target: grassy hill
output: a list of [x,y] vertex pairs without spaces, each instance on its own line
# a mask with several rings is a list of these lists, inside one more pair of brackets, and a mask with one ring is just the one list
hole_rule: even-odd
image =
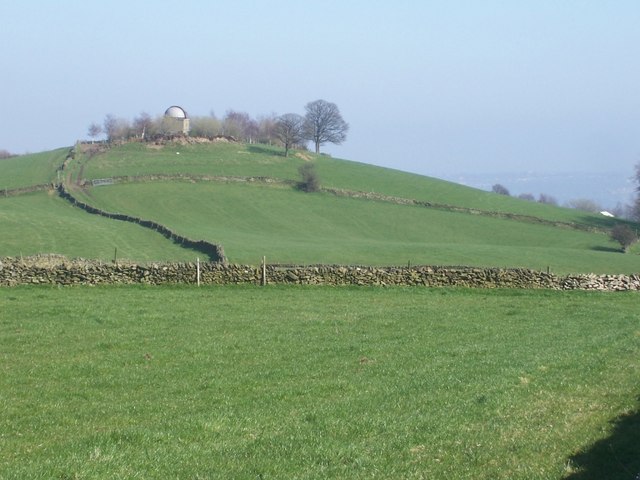
[[[638,472],[638,362],[637,294],[578,292],[407,288],[243,286],[202,287],[137,285],[58,289],[34,285],[0,289],[0,311],[12,312],[0,321],[0,344],[8,367],[0,378],[1,478],[225,477],[378,478],[476,478],[480,479],[629,478]],[[421,176],[306,153],[285,160],[277,149],[234,144],[149,146],[130,143],[95,155],[77,153],[62,177],[74,195],[96,207],[157,221],[186,236],[222,243],[231,261],[256,263],[265,254],[270,262],[403,264],[412,263],[520,266],[564,272],[640,272],[640,255],[619,253],[605,231],[617,222],[571,210],[525,202]],[[110,260],[117,246],[120,257],[141,260],[193,260],[199,253],[178,247],[152,230],[86,213],[49,190],[21,193],[14,189],[57,181],[57,168],[67,157],[67,148],[0,162],[0,256],[52,252]],[[325,188],[379,194],[370,198],[336,195],[328,190],[310,194],[294,189],[299,165],[314,160]],[[121,177],[112,186],[80,187],[84,179]],[[274,181],[247,181],[246,177],[272,177]],[[400,197],[426,203],[399,202]]]
[[423,201],[490,211],[497,211],[534,216],[550,220],[598,225],[603,218],[572,209],[560,208],[500,195],[434,178],[371,165],[301,152],[285,158],[281,149],[274,147],[229,143],[185,145],[170,145],[158,148],[139,143],[131,143],[110,150],[91,159],[78,159],[84,163],[83,177],[89,179],[119,176],[136,176],[152,174],[176,174],[267,177],[299,181],[298,168],[306,162],[313,161],[316,165],[323,187],[338,188],[410,198]]
[[[551,270],[557,272],[630,273],[640,271],[640,255],[619,253],[605,231],[617,221],[574,210],[528,202],[405,172],[300,152],[286,159],[278,148],[232,143],[155,145],[130,143],[93,155],[78,152],[69,166],[72,181],[118,177],[118,184],[74,190],[74,194],[95,207],[156,221],[187,237],[221,243],[231,262],[257,264],[263,255],[277,263],[421,264],[520,267]],[[198,253],[182,250],[153,232],[131,233],[139,227],[97,217],[62,206],[40,194],[0,199],[0,228],[12,234],[2,236],[0,255],[54,251],[72,256],[111,258],[114,248],[126,248],[135,259],[193,259]],[[0,178],[11,177],[7,185],[23,186],[52,180],[67,151],[63,149],[0,163]],[[309,194],[297,190],[293,184],[299,179],[298,168],[309,160],[315,163],[323,188],[378,195],[373,199],[338,196],[326,191]],[[69,215],[78,223],[68,231],[52,229],[46,223],[70,224]],[[426,202],[429,206],[398,204],[399,198]],[[272,182],[243,182],[246,177],[268,177]],[[101,233],[95,225],[104,222],[108,234]]]

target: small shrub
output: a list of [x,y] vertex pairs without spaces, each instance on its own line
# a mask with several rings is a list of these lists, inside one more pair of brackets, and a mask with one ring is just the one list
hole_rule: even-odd
[[492,190],[493,192],[501,195],[510,196],[510,193],[508,189],[504,186],[500,184],[497,184],[493,185]]
[[619,243],[622,248],[622,251],[626,253],[629,247],[639,239],[636,234],[628,225],[622,224],[618,224],[611,230],[610,237],[613,240]]
[[6,159],[14,157],[15,155],[4,149],[1,149],[0,152],[0,159]]
[[311,163],[305,163],[299,167],[298,171],[301,177],[301,181],[298,184],[298,188],[303,191],[308,192],[316,192],[320,190],[320,182],[318,174],[315,168],[315,164]]
[[534,202],[535,200],[535,198],[533,194],[529,193],[525,193],[521,194],[517,197],[523,200]]
[[587,212],[596,213],[601,211],[603,208],[593,201],[588,199],[573,199],[568,202],[567,206],[574,209]]
[[552,196],[547,194],[542,193],[539,195],[538,202],[540,203],[554,206],[558,206],[558,203],[555,197]]

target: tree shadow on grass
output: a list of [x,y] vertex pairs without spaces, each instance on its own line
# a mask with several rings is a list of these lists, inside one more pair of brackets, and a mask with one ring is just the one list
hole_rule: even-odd
[[612,253],[625,253],[620,249],[622,248],[608,247],[600,246],[599,246],[592,247],[592,250],[597,251]]
[[632,223],[621,219],[602,216],[598,217],[597,215],[586,215],[579,218],[579,223],[588,225],[599,228],[606,229],[610,229],[618,223],[622,222],[632,224]]
[[596,442],[585,450],[570,457],[570,461],[577,471],[565,477],[566,480],[640,480],[640,409],[630,413],[622,415],[611,422],[615,426],[610,436]]
[[258,145],[252,144],[247,146],[247,151],[252,153],[256,153],[268,155],[273,156],[280,156],[284,157],[284,148],[281,152],[276,149],[272,147],[265,147]]

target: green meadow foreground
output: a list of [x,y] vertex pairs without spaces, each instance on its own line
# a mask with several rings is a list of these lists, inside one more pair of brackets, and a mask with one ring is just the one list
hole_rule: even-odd
[[640,434],[638,414],[640,337],[637,294],[499,290],[260,287],[23,287],[0,289],[0,479],[53,478],[67,479],[138,478],[274,478],[595,479],[632,479],[640,470]]

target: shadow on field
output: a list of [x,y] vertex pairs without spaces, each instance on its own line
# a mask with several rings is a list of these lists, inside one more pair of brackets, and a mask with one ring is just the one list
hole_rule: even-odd
[[565,477],[566,480],[640,480],[640,409],[631,413],[623,415],[612,421],[614,429],[610,436],[598,441],[582,452],[570,457],[571,464],[579,471]]
[[580,223],[584,223],[592,226],[601,228],[605,229],[609,229],[613,227],[616,223],[620,223],[619,219],[612,218],[603,216],[599,217],[592,215],[584,216],[579,218]]
[[599,251],[611,253],[624,253],[620,248],[610,247],[596,246],[592,248],[592,250],[597,251]]
[[248,147],[247,145],[247,150],[252,153],[256,153],[269,155],[274,156],[284,156],[284,151],[282,152],[275,151],[273,150],[275,149],[271,148],[262,147],[258,145],[249,145]]

